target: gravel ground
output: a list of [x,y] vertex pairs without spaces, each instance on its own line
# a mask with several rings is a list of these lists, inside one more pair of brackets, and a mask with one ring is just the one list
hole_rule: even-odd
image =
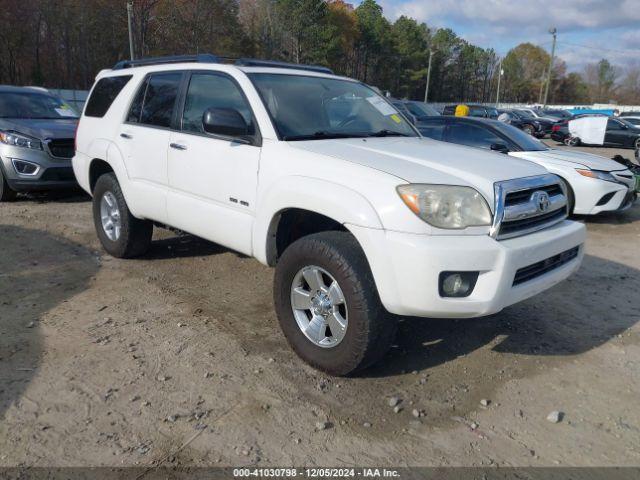
[[[624,213],[585,219],[589,234],[584,265],[575,276],[550,291],[488,318],[465,320],[401,319],[397,343],[382,363],[356,378],[334,379],[303,365],[288,347],[278,327],[271,301],[273,271],[252,260],[205,241],[158,230],[150,253],[138,260],[116,260],[102,253],[93,230],[88,199],[80,196],[49,195],[23,198],[0,209],[0,466],[109,466],[136,465],[231,466],[252,465],[411,466],[640,465],[640,308],[639,205]],[[613,155],[614,150],[588,148],[590,152]]]

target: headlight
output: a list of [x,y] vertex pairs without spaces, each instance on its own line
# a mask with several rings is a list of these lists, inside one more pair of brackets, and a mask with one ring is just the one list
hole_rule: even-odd
[[472,226],[486,226],[492,223],[491,211],[484,197],[473,188],[461,186],[431,185],[423,184],[410,184],[397,187],[397,191],[404,202],[418,217],[434,227],[446,229],[462,229]]
[[0,131],[0,142],[8,145],[31,149],[42,150],[42,143],[38,140],[34,138],[25,135],[10,131]]
[[586,177],[598,179],[612,182],[619,183],[617,179],[613,175],[608,172],[601,171],[597,170],[581,169],[575,169],[579,174]]

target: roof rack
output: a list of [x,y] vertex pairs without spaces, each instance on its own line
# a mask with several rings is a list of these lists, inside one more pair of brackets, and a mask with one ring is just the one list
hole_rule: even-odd
[[330,68],[317,65],[308,65],[291,63],[269,60],[264,60],[245,58],[241,58],[235,61],[235,66],[269,67],[267,68],[279,68],[294,69],[312,71],[320,73],[335,74]]
[[[233,61],[234,59],[227,57],[222,57],[211,54],[198,54],[196,55],[187,55],[167,56],[143,58],[135,60],[124,60],[116,63],[112,69],[117,70],[143,66],[191,62],[200,63],[222,63],[225,61]],[[330,68],[317,65],[308,65],[269,60],[265,60],[246,58],[242,58],[235,60],[235,66],[249,66],[258,67],[281,68],[312,71],[320,73],[335,74]]]
[[134,67],[165,64],[189,62],[202,63],[221,63],[221,58],[215,55],[209,54],[199,54],[195,55],[187,55],[167,56],[143,58],[135,60],[124,60],[116,63],[112,69],[115,70],[125,69]]

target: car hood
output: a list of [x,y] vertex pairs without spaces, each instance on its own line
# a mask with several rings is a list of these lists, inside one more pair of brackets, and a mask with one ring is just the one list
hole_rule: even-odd
[[512,152],[513,156],[533,161],[551,161],[557,164],[568,162],[581,165],[590,169],[597,170],[608,171],[621,170],[626,167],[610,159],[601,156],[577,151],[572,151],[556,149],[551,150],[541,151],[517,152]]
[[75,131],[78,121],[77,119],[3,119],[0,119],[0,130],[12,130],[41,140],[61,138],[74,138]]
[[344,139],[288,142],[292,147],[358,164],[393,175],[410,183],[447,184],[469,186],[479,191],[492,202],[494,197],[494,183],[498,181],[547,174],[546,169],[528,161],[516,159],[503,154],[422,138],[393,137],[389,138]]

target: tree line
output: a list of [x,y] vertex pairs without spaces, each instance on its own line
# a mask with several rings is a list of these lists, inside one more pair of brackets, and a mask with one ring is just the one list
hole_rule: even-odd
[[[136,57],[196,53],[213,53],[228,57],[250,57],[327,65],[338,73],[359,79],[401,98],[424,99],[429,56],[432,63],[429,102],[460,101],[495,102],[500,64],[504,73],[501,79],[501,102],[541,102],[550,58],[544,48],[528,43],[519,44],[501,60],[494,50],[473,45],[448,28],[434,28],[405,16],[389,22],[376,0],[365,0],[356,7],[342,0],[133,0],[133,34]],[[126,0],[4,0],[0,14],[0,83],[19,85],[36,85],[54,88],[88,89],[99,71],[129,57]],[[640,104],[640,69],[637,65],[620,70],[605,59],[587,66],[584,72],[568,72],[565,62],[557,57],[551,75],[549,103],[586,103],[615,101]]]

